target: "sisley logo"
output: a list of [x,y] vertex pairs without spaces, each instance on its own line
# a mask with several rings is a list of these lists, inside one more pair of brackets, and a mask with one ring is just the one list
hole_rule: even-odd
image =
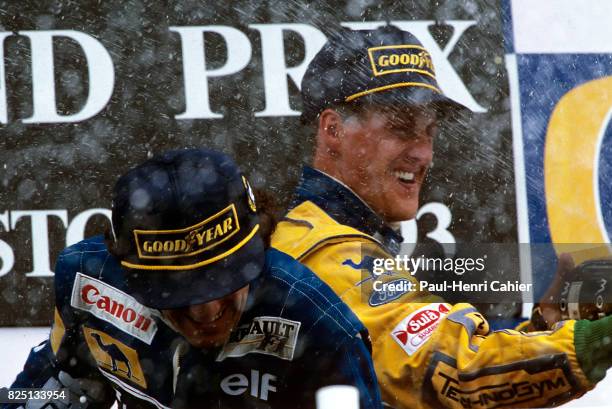
[[112,324],[123,331],[150,345],[157,329],[153,311],[137,302],[134,298],[107,284],[77,272],[70,302],[72,306],[81,310],[86,311],[103,320]]

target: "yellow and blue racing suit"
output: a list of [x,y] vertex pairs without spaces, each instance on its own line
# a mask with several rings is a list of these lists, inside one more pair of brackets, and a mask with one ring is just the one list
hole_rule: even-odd
[[[575,321],[567,321],[559,324],[554,331],[527,333],[511,330],[491,331],[488,322],[472,305],[465,303],[451,305],[426,292],[416,290],[400,292],[384,300],[372,289],[372,279],[364,279],[363,270],[373,258],[395,256],[403,239],[347,187],[321,172],[306,166],[290,210],[273,235],[272,246],[303,262],[329,285],[353,310],[369,331],[372,338],[374,364],[384,401],[395,408],[474,408],[554,406],[583,394],[594,386],[581,368],[574,343]],[[387,280],[416,280],[413,276],[396,273],[383,278]]]

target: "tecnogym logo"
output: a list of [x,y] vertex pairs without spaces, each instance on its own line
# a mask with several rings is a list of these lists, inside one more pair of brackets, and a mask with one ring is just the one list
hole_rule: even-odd
[[[512,364],[500,366],[486,370],[477,370],[459,375],[454,361],[441,354],[434,358],[434,367],[432,375],[424,384],[424,395],[431,395],[432,401],[437,401],[433,407],[441,406],[448,407],[480,408],[519,407],[544,407],[549,406],[551,401],[572,391],[575,380],[566,376],[571,372],[568,367],[569,363],[564,355],[551,355],[538,359],[518,361]],[[528,380],[521,378],[525,373],[530,374]]]

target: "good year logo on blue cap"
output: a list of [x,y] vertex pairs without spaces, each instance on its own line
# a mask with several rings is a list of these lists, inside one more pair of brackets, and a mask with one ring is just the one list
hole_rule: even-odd
[[238,232],[240,228],[235,206],[233,203],[214,215],[195,225],[185,228],[174,230],[134,230],[134,236],[139,258],[144,259],[171,259],[196,255],[212,248],[226,241]]
[[368,49],[368,54],[374,75],[378,76],[395,73],[408,72],[414,72],[430,76],[435,79],[435,73],[431,57],[428,51],[421,46],[413,45],[391,45],[387,46],[374,47]]

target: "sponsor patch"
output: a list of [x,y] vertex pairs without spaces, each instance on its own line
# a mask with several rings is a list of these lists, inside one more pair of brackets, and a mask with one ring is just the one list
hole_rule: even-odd
[[54,321],[51,332],[50,337],[50,341],[53,352],[56,356],[58,351],[66,331],[65,326],[57,308],[55,308],[54,313]]
[[[358,282],[354,284],[357,286],[359,286],[367,282],[375,279],[378,275],[374,273],[374,263],[376,258],[371,256],[364,256],[360,262],[356,263],[350,258],[343,261],[341,265],[347,266],[356,270],[362,271],[362,279]],[[392,276],[395,272],[387,270],[380,275]],[[367,274],[364,273],[367,271]]]
[[432,303],[421,308],[415,311],[401,321],[392,331],[391,335],[396,342],[401,346],[408,355],[414,354],[427,341],[442,319],[447,315],[450,310],[450,305],[442,303]]
[[277,317],[262,316],[254,318],[250,323],[239,327],[231,334],[230,338],[218,356],[216,361],[221,361],[229,357],[240,357],[250,353],[255,353],[276,356],[281,359],[292,360],[301,323]]
[[448,407],[479,408],[514,407],[538,407],[549,406],[550,402],[554,401],[554,397],[562,396],[574,389],[566,376],[563,368],[542,369],[534,371],[527,368],[516,367],[499,373],[482,375],[477,377],[462,377],[460,383],[456,368],[445,362],[439,362],[431,380],[433,388],[437,393],[439,402]]
[[197,224],[186,228],[174,230],[133,230],[138,253],[140,259],[173,259],[192,256],[208,250],[226,241],[240,230],[235,206],[233,203],[216,214]]
[[373,290],[369,298],[368,302],[370,306],[375,307],[386,304],[393,301],[398,299],[409,291],[410,280],[403,278],[399,279],[395,279],[384,283],[388,286],[385,288],[397,288],[397,290],[393,290],[379,291]]
[[260,371],[252,369],[250,372],[250,379],[242,373],[236,373],[228,376],[221,380],[220,387],[225,394],[232,396],[242,395],[248,391],[249,395],[262,400],[267,401],[271,392],[276,392],[278,376],[267,373],[260,374]]
[[423,47],[412,45],[392,45],[388,46],[374,47],[368,49],[368,54],[373,72],[375,76],[379,76],[388,74],[406,72],[415,72],[427,75],[435,79],[435,74],[431,56]]
[[157,324],[154,319],[155,313],[147,307],[137,302],[134,298],[119,290],[98,280],[77,272],[71,298],[71,306],[89,313],[113,325],[128,334],[150,345],[157,330]]
[[147,385],[140,363],[137,351],[133,349],[103,332],[95,330],[84,326],[83,330],[87,344],[92,355],[101,369],[128,380],[146,389]]

